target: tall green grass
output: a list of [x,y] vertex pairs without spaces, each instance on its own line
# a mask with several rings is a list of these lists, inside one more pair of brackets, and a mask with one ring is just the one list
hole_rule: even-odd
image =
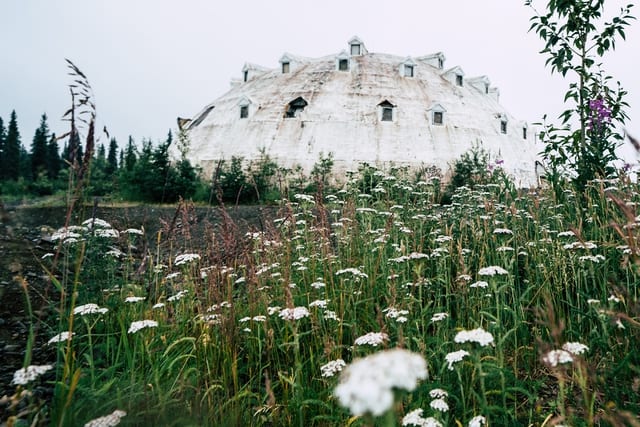
[[[367,168],[370,185],[364,188],[357,174],[336,194],[299,195],[281,204],[281,216],[263,230],[242,234],[229,220],[196,239],[183,229],[182,239],[168,232],[153,236],[119,232],[117,238],[110,225],[88,221],[73,240],[59,237],[60,259],[55,275],[60,283],[56,318],[49,321],[47,332],[52,336],[67,330],[72,338],[51,344],[57,356],[54,399],[46,404],[50,421],[57,425],[79,425],[118,409],[126,412],[122,425],[357,425],[401,423],[404,416],[417,409],[446,425],[466,425],[475,417],[484,416],[489,425],[637,425],[640,412],[640,307],[638,303],[638,253],[635,208],[640,193],[638,185],[623,181],[593,183],[588,189],[586,208],[570,189],[559,198],[547,189],[519,193],[505,180],[472,189],[458,188],[449,206],[434,204],[440,183],[414,182],[399,171],[388,173]],[[322,376],[321,367],[341,358],[345,363],[396,346],[423,356],[430,376],[413,391],[401,394],[386,417],[353,416],[332,395],[340,374]],[[549,352],[576,341],[589,347],[583,354],[562,353],[573,359],[568,363],[549,363]],[[491,345],[455,341],[459,331],[481,328],[494,338]],[[447,392],[448,411],[437,410],[429,391],[438,388]],[[387,337],[378,345],[355,345],[357,338],[379,331]],[[82,315],[78,308],[91,302],[109,311]],[[447,363],[447,356],[462,349],[468,353],[459,361]],[[157,252],[141,251],[144,239],[155,240]],[[133,332],[132,323],[145,320],[158,323]]]

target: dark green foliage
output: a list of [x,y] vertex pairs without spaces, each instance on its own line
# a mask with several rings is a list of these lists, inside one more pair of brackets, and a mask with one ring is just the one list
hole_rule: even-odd
[[118,167],[118,161],[117,154],[118,146],[117,142],[115,138],[111,138],[110,140],[108,153],[107,158],[107,163],[105,171],[109,176],[113,175],[117,171]]
[[57,179],[62,166],[56,135],[52,134],[47,145],[47,163],[46,161],[47,169],[47,175],[50,180],[54,180]]
[[448,183],[442,195],[441,203],[448,204],[451,202],[451,197],[457,189],[464,186],[473,189],[478,185],[485,184],[490,180],[492,174],[489,168],[489,155],[485,150],[475,145],[472,149],[464,153],[459,159],[454,162],[451,178]]
[[49,130],[47,122],[47,117],[45,113],[41,117],[40,125],[36,131],[32,141],[31,150],[31,171],[33,177],[38,177],[41,172],[46,172],[48,168],[47,166],[49,134]]
[[247,201],[251,195],[251,189],[242,166],[243,158],[233,156],[229,164],[223,160],[219,161],[213,177],[213,183],[212,181],[213,190],[223,202],[237,203]]
[[16,180],[20,177],[21,173],[20,167],[21,163],[21,142],[19,130],[18,131],[17,116],[14,109],[11,114],[6,136],[4,143],[4,147],[2,159],[2,164],[0,168],[0,176],[5,180]]
[[[532,19],[530,30],[534,30],[546,44],[541,53],[548,55],[546,63],[552,71],[570,79],[569,88],[563,100],[570,105],[560,116],[562,127],[545,125],[541,136],[546,145],[542,155],[549,170],[547,176],[557,187],[559,178],[571,177],[577,190],[582,192],[590,180],[612,176],[615,172],[612,163],[617,157],[615,151],[623,137],[615,128],[623,124],[627,116],[623,109],[629,105],[623,100],[627,94],[617,81],[614,86],[611,77],[603,74],[599,60],[608,50],[614,50],[617,37],[625,39],[625,29],[634,18],[630,13],[631,4],[621,9],[618,15],[609,22],[603,22],[605,0],[586,1],[582,0],[555,0],[548,2],[546,14],[537,13]],[[571,122],[578,122],[578,129],[572,130],[570,126]],[[525,3],[531,6],[531,0]]]

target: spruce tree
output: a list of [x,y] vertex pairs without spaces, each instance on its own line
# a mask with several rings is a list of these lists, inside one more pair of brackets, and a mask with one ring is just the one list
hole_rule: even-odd
[[52,134],[47,146],[47,174],[49,179],[53,180],[57,179],[62,166],[61,161],[56,135]]
[[117,156],[118,146],[117,142],[115,138],[111,138],[110,140],[108,153],[107,157],[107,161],[106,172],[108,176],[112,176],[117,171],[118,165],[118,161]]
[[2,164],[0,168],[0,175],[3,179],[12,180],[17,180],[21,174],[20,166],[21,154],[21,143],[19,129],[18,131],[17,116],[15,110],[13,110],[10,119],[4,143],[4,150],[2,158]]
[[36,180],[39,174],[47,171],[49,130],[47,123],[47,117],[45,113],[41,117],[40,127],[36,130],[32,141],[31,150],[31,169],[32,175]]
[[[0,167],[3,165],[4,149],[6,137],[6,130],[4,126],[4,122],[0,116]],[[2,176],[0,173],[0,178],[1,180]]]

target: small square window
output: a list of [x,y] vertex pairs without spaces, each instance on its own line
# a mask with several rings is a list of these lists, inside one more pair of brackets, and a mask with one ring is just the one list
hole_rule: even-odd
[[392,121],[393,117],[393,108],[389,107],[382,107],[382,115],[381,120],[384,121]]
[[433,124],[438,125],[442,125],[444,116],[443,112],[437,111],[433,113]]
[[282,73],[289,73],[290,71],[290,63],[288,62],[283,62],[282,65]]
[[361,53],[361,45],[359,44],[352,44],[351,47],[351,55],[360,55]]
[[341,71],[348,71],[349,69],[349,63],[348,59],[340,59],[338,63],[338,69]]
[[459,74],[457,75],[456,76],[456,85],[459,86],[463,86],[463,76]]
[[243,74],[243,78],[244,82],[247,82],[248,81],[248,77],[249,73],[248,70],[245,70]]
[[507,122],[506,120],[502,120],[501,123],[501,133],[506,134],[507,132]]
[[412,65],[405,65],[404,68],[404,76],[409,77],[414,77],[414,66]]
[[240,109],[240,117],[241,119],[248,118],[248,106],[241,106]]

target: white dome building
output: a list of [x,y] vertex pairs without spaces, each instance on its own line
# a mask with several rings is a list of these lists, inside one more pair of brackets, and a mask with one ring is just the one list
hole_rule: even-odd
[[498,102],[499,93],[486,76],[468,78],[461,67],[444,68],[445,56],[441,53],[417,57],[402,57],[368,52],[360,39],[355,37],[348,41],[348,50],[318,59],[303,58],[286,53],[280,58],[280,66],[274,70],[248,63],[242,68],[242,80],[232,81],[232,89],[206,107],[190,120],[179,119],[180,128],[187,132],[190,143],[189,159],[202,167],[207,176],[211,174],[219,160],[239,156],[248,160],[256,158],[262,149],[282,167],[300,167],[309,172],[322,155],[333,154],[335,175],[365,162],[383,168],[393,165],[406,165],[417,168],[434,166],[446,173],[454,161],[476,144],[488,151],[492,161],[499,161],[520,187],[537,184],[536,167],[537,151],[534,132],[530,125],[511,116]]

